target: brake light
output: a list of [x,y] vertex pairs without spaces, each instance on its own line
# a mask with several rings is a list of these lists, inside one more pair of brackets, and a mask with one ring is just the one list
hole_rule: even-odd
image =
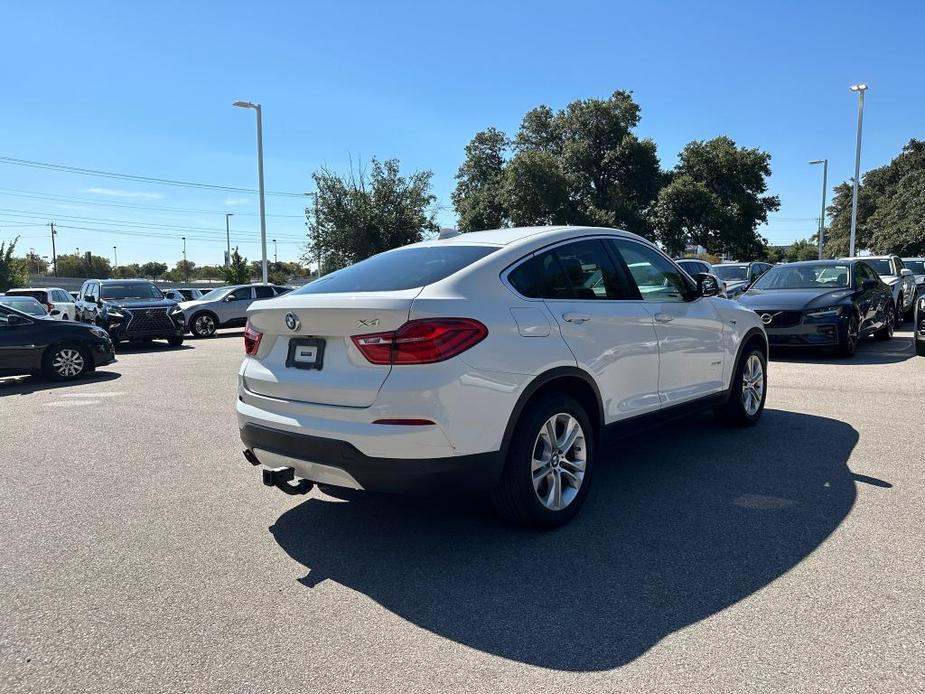
[[54,304],[49,302],[45,304],[49,315],[54,308]]
[[379,365],[398,364],[423,364],[440,362],[451,358],[471,348],[487,336],[489,330],[477,320],[463,318],[412,319],[394,331],[352,336],[353,342],[370,363]]
[[254,356],[258,351],[263,334],[252,327],[249,322],[248,322],[245,328],[244,337],[245,354],[249,356]]

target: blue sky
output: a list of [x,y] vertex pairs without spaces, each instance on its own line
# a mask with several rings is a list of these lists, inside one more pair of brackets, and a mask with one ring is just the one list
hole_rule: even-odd
[[[782,207],[762,233],[776,244],[810,236],[819,213],[821,170],[806,161],[828,157],[833,184],[853,176],[856,97],[847,88],[853,82],[868,82],[862,170],[887,163],[910,137],[925,137],[925,53],[920,42],[925,8],[922,2],[647,2],[415,3],[383,2],[335,3],[280,2],[6,3],[0,28],[0,156],[142,175],[256,188],[253,113],[230,107],[237,98],[263,103],[267,190],[297,192],[311,190],[310,173],[321,165],[345,172],[351,161],[398,157],[404,170],[432,169],[442,225],[455,223],[449,199],[465,145],[477,130],[493,125],[513,134],[524,112],[540,103],[559,108],[575,98],[605,97],[616,89],[632,89],[643,113],[638,133],[655,139],[663,167],[671,167],[685,142],[727,134],[741,145],[760,147],[772,153],[771,191],[781,196]],[[21,234],[21,248],[50,253],[46,221],[58,220],[58,252],[78,248],[109,256],[117,244],[120,263],[156,258],[172,263],[181,257],[181,236],[188,236],[188,257],[199,264],[222,262],[225,211],[233,212],[234,241],[251,260],[260,256],[256,196],[90,177],[0,163],[0,241]],[[296,260],[304,235],[301,198],[269,196],[268,238],[277,238],[280,260]]]

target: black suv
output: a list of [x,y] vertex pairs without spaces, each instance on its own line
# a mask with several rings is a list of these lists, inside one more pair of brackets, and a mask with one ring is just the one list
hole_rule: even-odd
[[171,346],[177,347],[183,343],[186,328],[184,316],[177,303],[166,298],[154,284],[145,280],[110,280],[90,279],[82,285],[76,305],[76,320],[98,325],[109,333],[114,343],[125,340],[137,342],[165,338]]

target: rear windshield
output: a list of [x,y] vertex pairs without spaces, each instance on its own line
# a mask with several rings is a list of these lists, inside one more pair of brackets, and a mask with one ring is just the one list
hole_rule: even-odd
[[20,296],[30,296],[43,303],[47,301],[47,293],[42,290],[36,290],[17,289],[13,290],[10,290],[6,293],[11,296],[13,295]]
[[46,312],[43,306],[35,299],[29,296],[0,296],[0,304],[10,307],[27,314],[35,316],[45,316]]
[[733,281],[744,280],[748,279],[748,265],[716,265],[714,268],[714,274],[724,280]]
[[495,251],[496,247],[448,245],[398,249],[373,256],[354,265],[342,269],[304,286],[292,293],[298,294],[391,291],[422,287],[441,280]]

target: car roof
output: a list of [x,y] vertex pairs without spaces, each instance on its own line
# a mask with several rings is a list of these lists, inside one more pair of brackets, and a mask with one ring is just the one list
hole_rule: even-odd
[[441,245],[483,245],[499,247],[514,247],[522,245],[534,244],[538,241],[553,243],[581,235],[598,233],[625,237],[651,244],[648,240],[630,232],[611,228],[570,225],[556,226],[517,227],[461,233],[452,237],[423,241],[403,248],[443,246]]
[[874,260],[888,260],[894,257],[893,255],[871,255],[867,256],[843,257],[838,259],[843,261],[847,260],[855,260],[859,261]]
[[840,259],[827,259],[815,260],[793,261],[784,265],[788,267],[806,265],[842,265],[846,263],[853,263],[863,261],[865,258],[844,258]]

